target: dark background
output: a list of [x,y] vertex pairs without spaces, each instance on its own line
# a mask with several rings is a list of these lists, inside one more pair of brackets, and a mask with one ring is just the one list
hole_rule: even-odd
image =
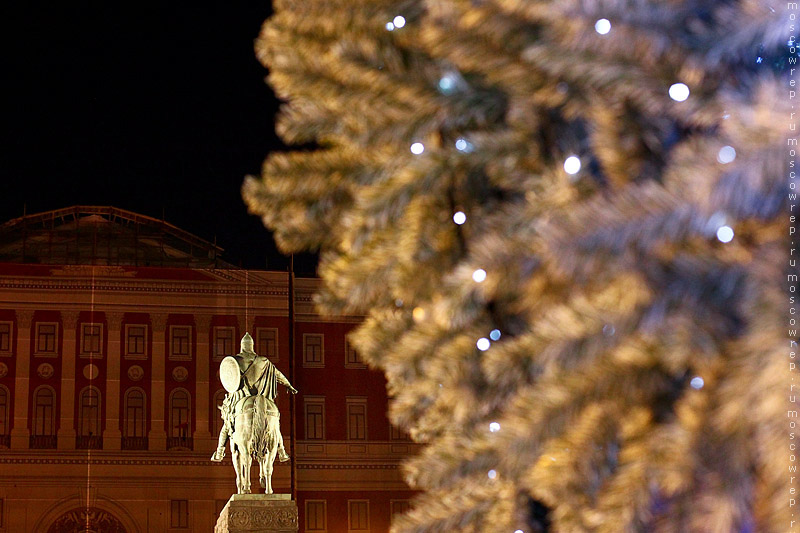
[[[239,192],[246,174],[256,174],[269,151],[285,149],[274,133],[274,116],[279,105],[264,79],[268,71],[254,58],[253,42],[271,10],[268,0],[243,2],[217,2],[201,7],[165,2],[159,6],[111,1],[108,5],[69,4],[64,7],[29,3],[2,11],[2,75],[5,95],[2,99],[3,148],[1,158],[0,223],[23,215],[76,205],[109,205],[160,218],[223,247],[227,261],[251,268],[287,269],[288,260],[277,252],[271,236],[256,217],[248,214]],[[302,273],[314,272],[314,257],[300,257],[295,268]]]

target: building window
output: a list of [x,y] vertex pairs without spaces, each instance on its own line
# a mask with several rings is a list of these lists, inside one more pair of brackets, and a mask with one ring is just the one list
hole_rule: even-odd
[[12,322],[0,322],[0,354],[5,355],[10,355],[12,350]]
[[56,323],[37,323],[36,328],[36,355],[45,355],[56,356],[56,340],[58,324]]
[[213,356],[217,359],[221,359],[226,356],[234,355],[235,353],[233,349],[234,333],[234,327],[213,327],[213,334],[214,339],[213,346]]
[[33,412],[34,418],[30,444],[31,448],[51,449],[56,448],[55,404],[55,392],[50,386],[40,386],[34,392],[33,404],[34,408]]
[[81,449],[102,449],[101,412],[101,400],[100,391],[95,387],[90,386],[83,389],[79,396],[78,431],[76,444],[76,448]]
[[146,421],[146,397],[144,391],[139,388],[131,388],[126,391],[124,398],[123,443],[123,449],[143,450],[147,450]]
[[130,359],[146,359],[147,326],[145,325],[129,324],[125,326],[125,356]]
[[191,326],[170,326],[170,358],[178,360],[191,360]]
[[170,414],[169,427],[168,448],[192,448],[191,429],[191,397],[188,391],[184,389],[175,389],[170,396]]
[[223,420],[221,415],[221,411],[219,408],[222,404],[225,397],[225,391],[221,389],[214,394],[212,417],[214,431],[214,435],[218,435],[222,428]]
[[348,500],[348,531],[355,532],[369,531],[369,500]]
[[305,531],[312,532],[325,532],[327,528],[326,520],[327,516],[325,500],[306,500],[305,505],[305,510],[306,524]]
[[189,528],[188,509],[188,500],[171,500],[170,525],[171,528]]
[[366,368],[365,364],[359,357],[357,353],[351,343],[345,337],[345,368]]
[[279,359],[278,346],[278,328],[256,328],[257,346],[257,353],[260,355],[265,356],[274,362]]
[[305,418],[305,435],[307,440],[320,440],[325,438],[325,402],[324,397],[315,397],[307,396],[304,398]]
[[324,367],[324,338],[323,334],[303,334],[303,367]]
[[411,505],[409,500],[390,500],[390,513],[392,516],[403,513],[407,512],[411,509]]
[[10,431],[10,395],[8,389],[4,386],[0,384],[0,446],[7,447],[10,445],[9,439]]
[[83,356],[97,356],[101,355],[102,337],[102,324],[94,323],[85,323],[81,325],[80,354]]
[[367,440],[367,409],[366,398],[347,398],[347,425],[348,439],[353,440]]

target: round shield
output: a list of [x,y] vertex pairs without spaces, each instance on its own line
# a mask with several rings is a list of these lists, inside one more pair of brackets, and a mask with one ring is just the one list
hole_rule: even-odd
[[221,382],[226,391],[232,393],[238,390],[241,382],[241,374],[238,362],[233,356],[226,356],[220,363],[219,373]]

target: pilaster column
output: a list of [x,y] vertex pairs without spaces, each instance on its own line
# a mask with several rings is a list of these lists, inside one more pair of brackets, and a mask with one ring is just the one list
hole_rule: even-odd
[[195,315],[195,321],[197,332],[197,340],[195,364],[196,385],[195,390],[195,410],[196,424],[193,436],[194,450],[202,452],[210,452],[216,448],[216,437],[212,438],[209,428],[209,402],[210,332],[211,317],[207,315]]
[[16,310],[17,331],[16,367],[14,401],[14,419],[10,445],[11,449],[28,449],[30,433],[28,411],[30,366],[31,352],[31,324],[34,311],[30,310]]
[[75,449],[75,438],[76,434],[74,417],[75,397],[75,377],[77,350],[76,330],[78,322],[79,313],[75,311],[62,311],[61,315],[63,331],[63,349],[61,355],[61,375],[60,420],[57,443],[58,449]]
[[119,415],[120,397],[120,367],[123,345],[121,327],[124,313],[118,312],[105,313],[109,330],[108,335],[108,345],[106,365],[106,420],[103,432],[103,448],[107,450],[121,450],[121,435]]
[[153,332],[152,357],[151,365],[152,370],[151,385],[151,428],[148,434],[148,441],[149,449],[155,451],[166,450],[166,443],[167,437],[164,418],[165,410],[165,371],[166,349],[166,331],[167,313],[150,314]]

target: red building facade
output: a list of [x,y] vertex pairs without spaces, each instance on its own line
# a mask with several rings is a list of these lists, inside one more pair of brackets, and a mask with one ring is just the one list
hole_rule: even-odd
[[117,209],[80,207],[17,219],[0,227],[0,466],[0,531],[68,532],[88,522],[113,532],[211,531],[222,506],[236,489],[229,455],[223,463],[209,462],[221,423],[217,408],[224,394],[217,371],[221,357],[238,352],[239,340],[246,330],[254,337],[258,354],[268,356],[301,392],[294,397],[282,392],[278,400],[285,439],[295,465],[277,464],[273,483],[277,492],[289,492],[294,474],[301,532],[386,532],[393,514],[407,509],[412,494],[402,481],[398,463],[413,450],[413,444],[389,425],[384,376],[365,367],[347,341],[346,334],[361,321],[359,316],[328,320],[316,314],[311,301],[318,279],[296,279],[292,321],[288,273],[236,269],[218,259],[219,249],[166,223]]

